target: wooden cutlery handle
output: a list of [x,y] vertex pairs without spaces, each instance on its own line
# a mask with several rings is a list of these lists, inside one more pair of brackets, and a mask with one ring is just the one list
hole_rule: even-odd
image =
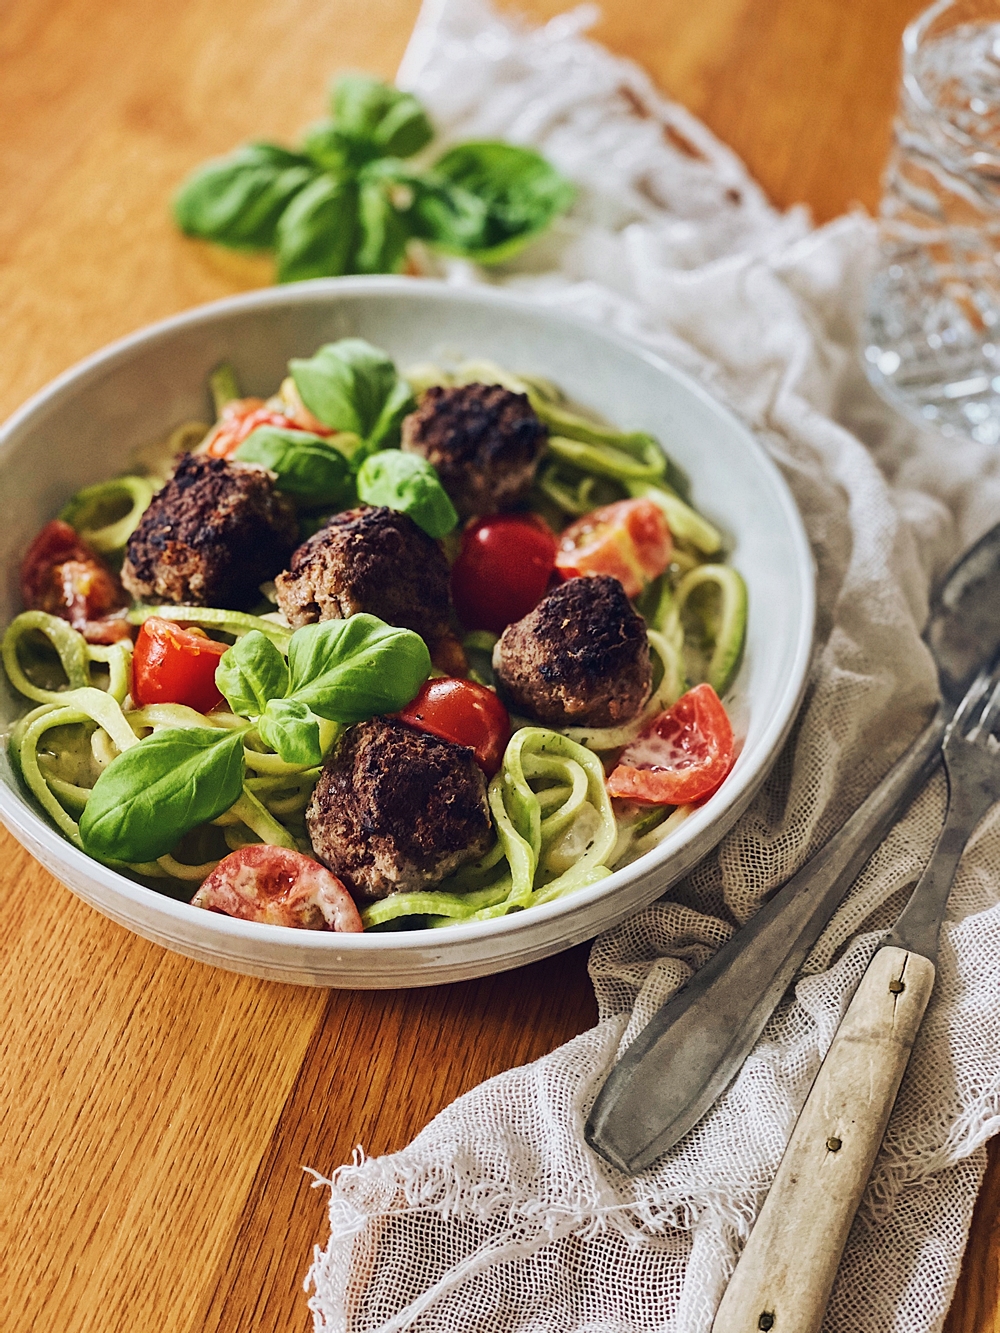
[[934,983],[935,965],[924,956],[892,946],[877,950],[842,1021],[801,1112],[771,1188],[720,1305],[712,1333],[818,1333],[849,1231],[867,1182]]

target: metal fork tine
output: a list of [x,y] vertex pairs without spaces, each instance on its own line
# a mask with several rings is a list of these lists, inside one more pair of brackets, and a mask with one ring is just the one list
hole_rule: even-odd
[[974,714],[979,708],[992,682],[991,676],[982,671],[966,694],[952,720],[945,737],[945,744],[955,736],[968,734],[969,729],[968,725]]
[[993,731],[1000,711],[1000,679],[997,679],[997,673],[994,673],[993,682],[993,688],[975,729],[976,737],[987,735]]

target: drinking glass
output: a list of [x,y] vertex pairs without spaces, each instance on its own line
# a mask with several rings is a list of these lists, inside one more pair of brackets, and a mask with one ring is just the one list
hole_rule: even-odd
[[887,170],[879,221],[880,255],[869,293],[863,344],[869,378],[888,399],[911,416],[952,435],[963,433],[984,444],[1000,444],[1000,0],[940,0],[910,24],[903,37],[903,78],[892,153]]

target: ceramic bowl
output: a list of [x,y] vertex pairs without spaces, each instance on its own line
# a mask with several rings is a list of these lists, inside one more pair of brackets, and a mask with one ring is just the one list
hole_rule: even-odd
[[[803,691],[813,631],[814,579],[810,549],[795,505],[782,477],[750,433],[698,385],[653,353],[618,336],[488,288],[457,288],[422,280],[353,277],[274,288],[200,307],[127,337],[60,376],[11,418],[0,433],[0,620],[5,625],[19,610],[17,571],[21,555],[36,532],[78,488],[121,472],[135,447],[163,438],[174,425],[189,418],[210,419],[206,373],[223,359],[234,364],[245,392],[267,396],[277,388],[291,356],[308,356],[323,342],[357,334],[386,349],[402,367],[440,355],[481,357],[548,377],[571,396],[622,428],[652,431],[690,476],[695,505],[728,535],[733,563],[749,585],[749,629],[744,660],[727,702],[742,749],[723,787],[656,849],[603,881],[560,900],[500,919],[424,931],[346,935],[285,929],[231,919],[170,899],[96,863],[63,839],[37,810],[13,771],[5,747],[0,761],[0,820],[55,877],[97,910],[153,942],[201,961],[270,979],[318,986],[384,988],[439,984],[523,965],[591,937],[657,898],[716,844],[752,799],[788,733]],[[25,705],[4,683],[0,688],[0,728],[7,728]]]

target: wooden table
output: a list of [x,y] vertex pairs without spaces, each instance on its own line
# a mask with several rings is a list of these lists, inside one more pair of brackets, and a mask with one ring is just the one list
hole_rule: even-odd
[[[232,1333],[306,1330],[310,1322],[300,1284],[314,1243],[324,1238],[324,1200],[301,1167],[334,1168],[361,1142],[373,1154],[401,1147],[440,1108],[485,1077],[549,1051],[595,1021],[584,947],[515,974],[426,992],[356,994],[295,989],[235,976],[174,956],[123,931],[78,902],[0,832],[2,1075],[0,1083],[0,1327],[7,1333],[58,1327],[62,1333]],[[58,372],[114,337],[194,304],[269,281],[268,265],[215,254],[174,234],[166,210],[171,191],[190,166],[253,135],[287,140],[323,110],[323,89],[334,70],[352,66],[391,76],[403,51],[419,0],[20,0],[0,11],[0,417]],[[614,49],[633,56],[737,150],[780,206],[805,199],[823,221],[856,202],[874,206],[895,95],[897,43],[915,0],[743,0],[604,0],[606,15],[596,34]],[[951,1333],[998,1328],[1000,1161],[995,1155],[980,1201],[965,1269],[948,1327]],[[521,6],[539,18],[565,7],[563,0],[529,0]]]

